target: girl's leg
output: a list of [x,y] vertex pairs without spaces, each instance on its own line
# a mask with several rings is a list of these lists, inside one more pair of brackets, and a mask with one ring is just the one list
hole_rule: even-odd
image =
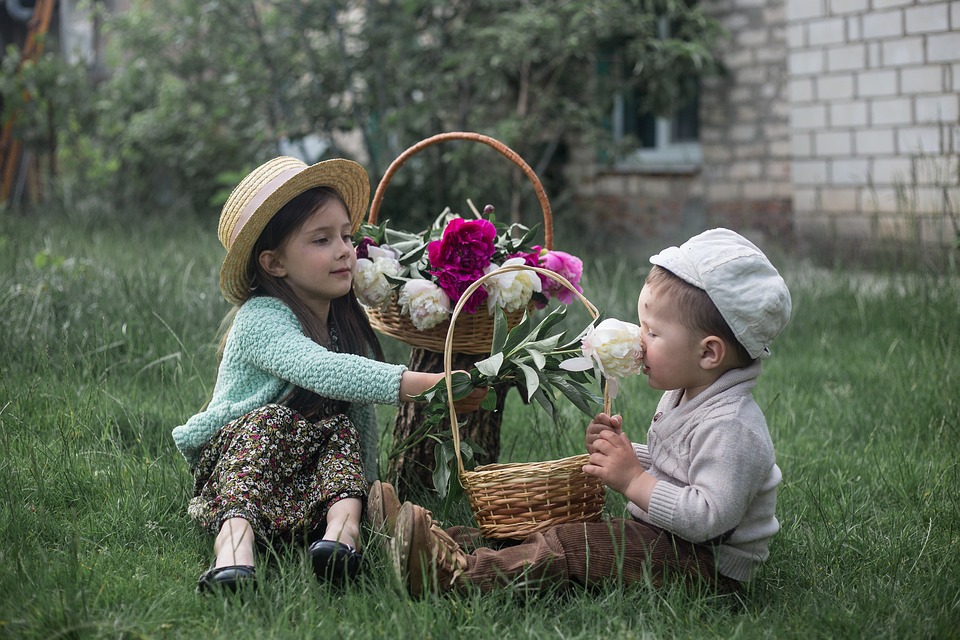
[[356,549],[358,545],[360,530],[360,520],[362,509],[362,501],[357,498],[345,498],[334,503],[328,510],[326,518],[326,529],[321,539],[325,540],[338,541]]
[[248,521],[242,518],[233,517],[224,521],[215,541],[214,549],[216,555],[215,568],[227,566],[254,566],[254,533]]

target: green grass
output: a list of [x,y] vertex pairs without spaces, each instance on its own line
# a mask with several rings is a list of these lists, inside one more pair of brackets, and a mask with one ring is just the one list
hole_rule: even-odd
[[[785,477],[778,507],[783,529],[773,542],[771,559],[750,591],[737,598],[718,598],[669,585],[665,588],[608,586],[528,597],[509,591],[411,601],[395,590],[385,563],[377,554],[363,582],[342,594],[318,585],[295,548],[263,557],[263,588],[251,598],[200,598],[194,592],[196,576],[210,562],[212,541],[187,518],[185,508],[192,486],[186,467],[169,433],[207,399],[214,379],[214,336],[226,306],[216,291],[220,256],[213,222],[134,216],[119,222],[40,214],[25,218],[0,215],[0,484],[0,638],[256,637],[613,638],[758,637],[849,638],[957,637],[960,614],[960,409],[958,372],[960,284],[957,277],[816,270],[795,257],[778,259],[794,294],[795,316],[767,363],[755,396],[766,412]],[[571,408],[557,428],[512,395],[502,435],[503,459],[524,461],[579,453],[583,423]],[[613,316],[633,320],[638,283],[647,266],[586,256],[586,295]],[[626,382],[617,404],[633,437],[641,441],[657,396],[640,378]],[[403,345],[387,344],[391,360],[405,361]],[[466,519],[463,506],[443,515],[450,521]],[[387,431],[393,412],[384,407],[379,414]],[[615,513],[623,503],[612,498],[608,508]]]

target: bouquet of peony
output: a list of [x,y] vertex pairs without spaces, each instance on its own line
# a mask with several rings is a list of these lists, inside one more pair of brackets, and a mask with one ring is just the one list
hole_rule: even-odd
[[[484,275],[506,265],[527,265],[541,267],[560,274],[581,291],[582,261],[566,252],[548,250],[533,244],[539,225],[531,228],[518,224],[506,225],[497,223],[492,206],[487,205],[483,213],[467,219],[446,209],[424,232],[412,233],[391,229],[386,221],[379,225],[363,223],[354,238],[359,262],[353,290],[364,305],[375,308],[395,302],[419,332],[431,329],[449,318],[453,308],[470,285]],[[463,309],[468,314],[483,312],[493,316],[498,308],[513,313],[533,305],[542,309],[552,298],[568,305],[572,300],[572,293],[549,278],[544,278],[532,271],[507,272],[491,279],[471,294]]]

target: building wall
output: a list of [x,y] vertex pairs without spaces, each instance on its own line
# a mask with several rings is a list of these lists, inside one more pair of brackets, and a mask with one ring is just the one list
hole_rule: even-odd
[[605,227],[614,229],[623,236],[662,237],[673,238],[714,226],[727,226],[759,236],[791,237],[792,233],[793,207],[791,172],[788,81],[787,74],[786,0],[714,0],[703,4],[729,33],[723,60],[728,72],[724,77],[707,80],[702,87],[700,112],[702,165],[697,171],[685,173],[659,173],[655,170],[614,169],[597,164],[588,150],[580,149],[570,176],[576,183],[585,204],[596,203],[596,219]]
[[814,241],[830,238],[879,244],[886,240],[918,242],[928,248],[948,247],[953,237],[951,214],[960,214],[957,159],[960,75],[960,2],[946,0],[923,2],[908,0],[788,0],[787,25],[791,145],[793,157],[794,227],[800,236]]
[[697,173],[662,175],[605,168],[582,151],[572,175],[585,202],[598,201],[597,220],[623,233],[664,236],[720,224],[793,241],[809,249],[854,245],[871,249],[889,241],[934,252],[948,250],[957,234],[955,226],[960,209],[960,2],[953,0],[715,0],[704,4],[730,33],[723,59],[730,74],[706,82],[700,110],[703,165]]
[[722,56],[729,75],[708,81],[704,100],[701,106],[704,196],[710,223],[757,230],[782,237],[791,235],[793,210],[790,162],[788,87],[786,68],[787,47],[785,25],[786,6],[784,0],[726,0],[706,3],[730,34],[727,52]]

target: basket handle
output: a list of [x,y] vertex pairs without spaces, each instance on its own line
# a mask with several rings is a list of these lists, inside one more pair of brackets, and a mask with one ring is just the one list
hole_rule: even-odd
[[368,219],[369,224],[376,224],[385,191],[395,173],[411,156],[428,147],[449,140],[470,140],[480,142],[493,148],[519,167],[531,182],[533,186],[542,209],[544,221],[544,245],[547,250],[553,250],[553,224],[551,207],[542,184],[534,171],[518,154],[503,143],[489,136],[472,132],[447,132],[435,135],[420,141],[406,150],[391,163],[378,185],[371,204]]
[[[461,454],[459,427],[454,402],[452,386],[452,348],[455,325],[457,318],[474,291],[481,286],[483,282],[495,276],[512,271],[529,270],[550,278],[558,282],[577,296],[595,321],[600,315],[596,307],[564,277],[557,273],[543,268],[526,265],[506,265],[498,268],[482,276],[472,283],[463,293],[459,299],[452,313],[447,332],[444,349],[444,374],[454,446],[456,454],[459,474],[463,475],[465,471]],[[611,403],[606,386],[604,392],[604,412],[610,413]]]

